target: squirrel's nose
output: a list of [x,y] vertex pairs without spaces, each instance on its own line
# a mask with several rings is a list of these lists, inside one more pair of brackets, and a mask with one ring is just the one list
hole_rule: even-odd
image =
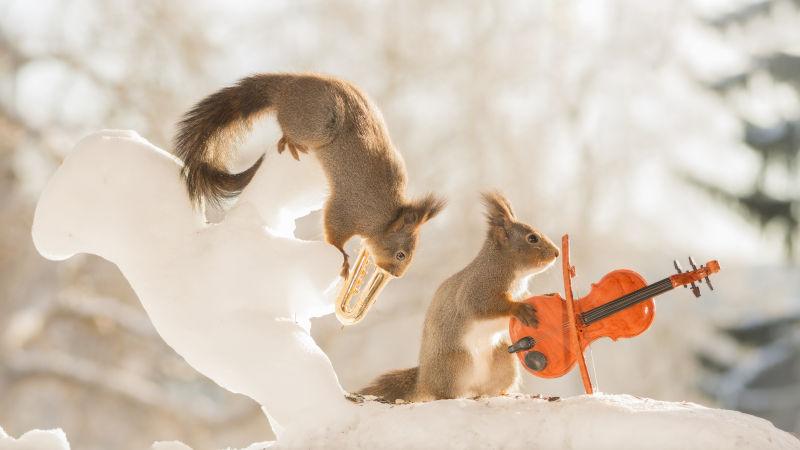
[[559,256],[559,251],[556,247],[556,249],[554,249],[554,256],[557,257]]

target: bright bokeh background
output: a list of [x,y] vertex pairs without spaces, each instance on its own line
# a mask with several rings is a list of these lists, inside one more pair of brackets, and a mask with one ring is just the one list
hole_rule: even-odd
[[[56,264],[37,255],[29,238],[33,208],[44,183],[80,136],[101,128],[130,128],[168,151],[178,117],[203,96],[250,73],[261,71],[319,71],[336,75],[360,85],[382,110],[393,140],[407,162],[412,193],[437,192],[450,198],[447,210],[424,228],[420,247],[408,276],[392,282],[364,323],[343,330],[332,317],[314,321],[314,336],[331,358],[345,388],[354,391],[385,370],[415,365],[425,308],[438,284],[472,259],[485,233],[478,192],[498,187],[510,198],[518,215],[556,240],[569,231],[578,273],[575,289],[582,294],[606,272],[625,266],[654,281],[672,273],[672,258],[718,259],[724,268],[698,302],[684,289],[658,298],[658,317],[649,331],[634,340],[596,343],[589,354],[600,390],[671,400],[688,400],[760,414],[786,430],[800,432],[800,280],[796,243],[787,245],[785,220],[757,221],[713,189],[741,196],[751,192],[759,176],[769,196],[794,202],[793,217],[798,221],[799,172],[792,159],[771,161],[763,172],[761,154],[744,144],[743,118],[764,128],[800,116],[797,88],[757,65],[766,54],[800,52],[800,6],[797,1],[477,1],[165,1],[1,1],[0,6],[0,411],[0,424],[12,436],[33,428],[63,427],[75,449],[141,449],[158,439],[179,439],[197,448],[240,446],[273,436],[259,408],[248,399],[225,392],[191,368],[159,339],[123,277],[113,265],[88,255]],[[272,156],[280,132],[269,118],[247,140],[235,169],[247,166],[265,149]],[[562,396],[582,393],[579,378],[574,373],[555,381],[525,376],[524,391]],[[532,281],[531,292],[562,291],[559,270],[551,270]],[[751,74],[741,89],[726,93],[713,86],[749,70]],[[301,221],[302,238],[321,239],[318,215]]]

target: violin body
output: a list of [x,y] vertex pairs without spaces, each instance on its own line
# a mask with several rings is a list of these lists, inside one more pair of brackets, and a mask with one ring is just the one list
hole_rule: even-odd
[[[566,300],[557,294],[531,297],[523,301],[536,307],[539,323],[538,327],[528,327],[514,317],[510,321],[510,335],[513,343],[526,336],[532,337],[535,341],[534,350],[543,354],[546,359],[546,364],[543,369],[531,372],[540,377],[555,378],[564,375],[573,367],[579,356],[577,348],[573,343],[571,333],[570,320],[577,328],[581,353],[592,341],[605,337],[615,340],[637,336],[646,330],[652,323],[655,313],[654,300],[650,298],[618,312],[602,320],[586,325],[580,318],[580,314],[647,286],[645,279],[633,270],[621,269],[609,273],[591,287],[589,294],[575,301],[574,318],[570,318]],[[516,352],[517,356],[524,367],[529,368],[524,359],[527,352]]]
[[593,394],[593,388],[583,353],[593,341],[605,337],[615,340],[637,336],[646,330],[652,323],[655,315],[654,297],[670,291],[679,286],[690,288],[695,297],[700,297],[700,287],[695,284],[703,280],[713,290],[709,276],[720,271],[720,264],[714,259],[698,267],[690,256],[691,271],[683,271],[676,259],[673,263],[678,273],[648,285],[644,278],[636,272],[626,269],[614,270],[592,285],[589,294],[579,299],[574,298],[571,279],[575,276],[575,267],[570,264],[569,236],[565,234],[562,238],[562,267],[565,297],[556,294],[530,297],[524,301],[536,307],[539,324],[534,327],[526,326],[513,316],[509,321],[509,331],[513,344],[507,348],[509,353],[516,353],[522,366],[533,375],[546,378],[560,377],[568,372],[577,361],[586,393]]

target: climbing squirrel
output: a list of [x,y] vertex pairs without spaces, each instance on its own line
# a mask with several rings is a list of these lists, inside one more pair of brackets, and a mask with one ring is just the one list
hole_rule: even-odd
[[198,207],[203,201],[218,205],[221,199],[237,196],[251,180],[263,160],[263,154],[249,169],[237,174],[230,174],[225,168],[233,157],[235,141],[249,130],[253,120],[269,112],[275,112],[283,135],[278,142],[278,154],[288,149],[293,157],[299,160],[299,154],[312,152],[322,166],[329,185],[329,195],[323,209],[325,240],[343,254],[342,276],[346,277],[349,269],[348,256],[344,249],[346,242],[355,235],[362,236],[377,265],[395,276],[402,276],[411,262],[416,245],[419,227],[441,211],[446,202],[431,193],[414,201],[405,196],[407,174],[403,159],[393,145],[380,112],[356,86],[337,78],[315,74],[265,73],[247,77],[208,96],[193,107],[179,123],[174,143],[176,154],[185,162],[181,173],[193,204]]
[[391,402],[398,400],[417,401],[503,394],[516,387],[519,375],[515,357],[507,352],[508,340],[507,334],[509,317],[513,315],[528,326],[538,325],[535,308],[529,304],[512,301],[512,291],[517,283],[526,281],[528,277],[549,267],[559,255],[557,247],[544,235],[527,224],[517,221],[508,200],[496,192],[482,194],[488,221],[488,231],[482,248],[476,257],[463,269],[443,282],[437,290],[427,312],[423,331],[418,367],[390,372],[380,376],[359,393],[365,395],[375,395]]

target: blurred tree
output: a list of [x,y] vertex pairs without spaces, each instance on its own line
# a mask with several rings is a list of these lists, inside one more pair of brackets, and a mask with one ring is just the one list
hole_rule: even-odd
[[[773,121],[770,125],[762,126],[752,122],[745,111],[739,111],[743,134],[743,143],[758,156],[759,168],[748,192],[733,192],[696,178],[692,181],[722,201],[734,207],[753,220],[763,229],[774,223],[783,227],[783,244],[787,260],[793,261],[796,249],[795,241],[800,231],[800,179],[797,162],[800,152],[800,109],[795,101],[791,113],[781,113],[779,105],[774,105]],[[783,85],[790,87],[795,92],[795,100],[800,92],[800,55],[790,53],[796,48],[796,39],[780,40],[769,48],[746,51],[750,63],[744,71],[721,78],[709,83],[709,87],[732,103],[749,96],[751,100],[763,95],[763,85],[767,84],[773,91]],[[758,21],[761,25],[772,22],[779,28],[782,24],[775,18],[780,15],[785,17],[787,13],[796,19],[790,22],[795,28],[798,15],[796,7],[800,5],[800,0],[766,0],[748,4],[708,20],[709,25],[731,36],[731,41],[743,36],[760,35],[745,32]],[[781,179],[782,183],[775,183],[774,179]],[[758,79],[766,75],[767,80]]]
[[[720,78],[707,84],[738,112],[744,146],[757,157],[758,168],[749,182],[749,190],[734,192],[696,178],[692,182],[750,218],[763,230],[774,224],[782,227],[783,243],[787,262],[794,263],[797,252],[796,240],[800,233],[800,175],[797,168],[800,151],[800,55],[795,54],[797,37],[793,32],[800,18],[800,0],[766,0],[747,4],[707,20],[708,25],[718,30],[729,45],[744,53],[748,62],[744,70]],[[800,354],[798,350],[800,315],[795,309],[777,317],[759,306],[758,311],[753,313],[743,323],[720,326],[717,334],[718,348],[733,349],[728,352],[703,351],[696,358],[706,370],[707,376],[700,387],[726,407],[765,417],[781,428],[796,432],[800,430],[800,399],[795,395],[800,385]],[[772,120],[758,122],[752,119],[754,103],[769,111]],[[786,282],[791,283],[792,277],[785,277]]]
[[160,339],[124,278],[113,265],[97,258],[79,257],[57,265],[38,256],[29,237],[35,201],[46,179],[76,141],[89,132],[104,128],[134,128],[156,144],[168,149],[174,122],[195,93],[213,82],[207,74],[209,64],[221,53],[200,24],[208,21],[207,12],[188,1],[120,0],[112,2],[3,2],[0,7],[0,139],[0,281],[0,421],[14,435],[32,428],[63,427],[75,449],[147,449],[154,440],[179,438],[200,449],[244,444],[272,435],[259,408],[253,401],[227,392],[192,369]]

